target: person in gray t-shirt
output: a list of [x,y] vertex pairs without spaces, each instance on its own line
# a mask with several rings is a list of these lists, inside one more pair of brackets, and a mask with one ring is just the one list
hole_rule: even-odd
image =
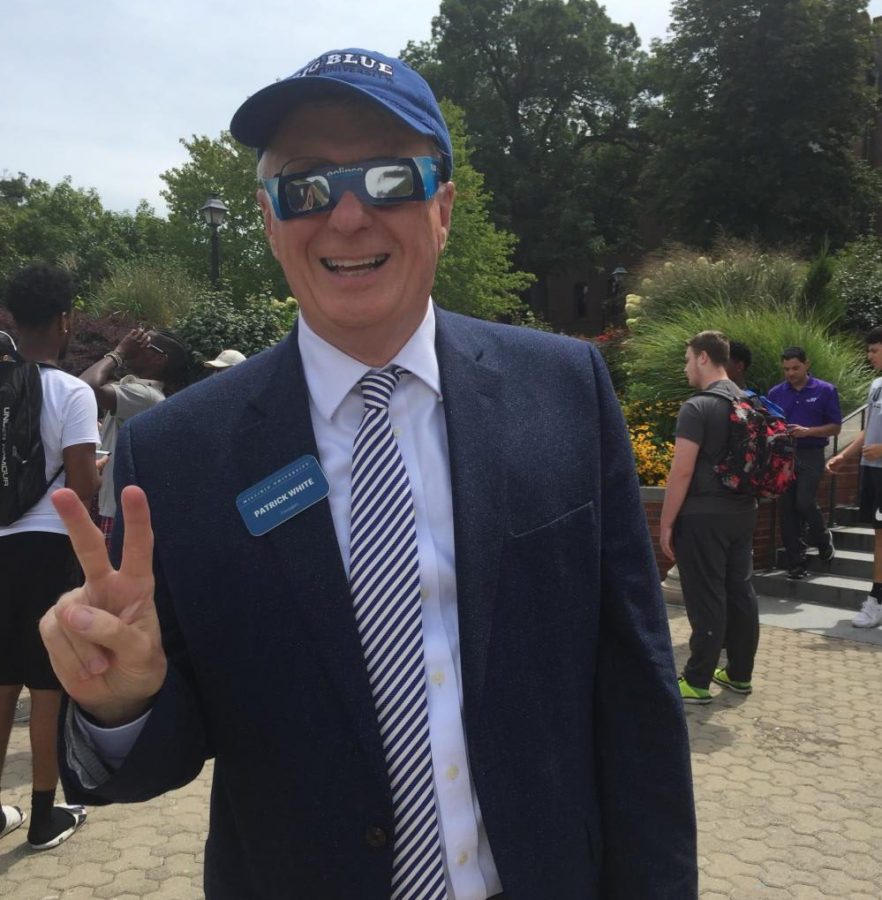
[[[705,331],[687,341],[685,373],[690,384],[701,392],[683,403],[677,419],[675,448],[659,525],[661,550],[678,565],[685,606],[692,630],[689,657],[678,683],[684,703],[705,704],[713,700],[709,688],[711,680],[730,690],[746,695],[752,691],[751,680],[759,633],[758,606],[752,583],[752,543],[757,503],[751,495],[736,493],[724,487],[713,471],[727,448],[732,402],[742,391],[728,378],[725,367],[729,353],[729,343],[721,332]],[[727,653],[727,665],[718,667],[724,642]]]
[[[877,377],[872,383],[869,390],[865,428],[848,447],[828,460],[826,467],[828,471],[834,474],[840,471],[846,461],[859,457],[864,491],[861,506],[861,514],[875,529],[873,583],[869,593],[852,622],[854,627],[871,628],[882,624],[882,377]],[[882,370],[882,326],[876,326],[865,336],[867,358],[871,367],[878,372]]]

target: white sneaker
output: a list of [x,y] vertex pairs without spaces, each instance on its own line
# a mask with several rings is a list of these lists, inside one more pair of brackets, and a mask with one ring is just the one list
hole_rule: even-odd
[[882,604],[872,596],[867,596],[860,610],[855,616],[852,621],[853,627],[866,628],[870,628],[878,626],[882,621]]

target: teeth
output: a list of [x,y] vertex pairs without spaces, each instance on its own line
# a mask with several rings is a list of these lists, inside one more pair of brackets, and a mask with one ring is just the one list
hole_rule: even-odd
[[360,259],[338,259],[326,258],[322,260],[325,267],[334,272],[344,272],[375,268],[382,264],[388,258],[388,254],[384,254],[376,256],[367,257]]

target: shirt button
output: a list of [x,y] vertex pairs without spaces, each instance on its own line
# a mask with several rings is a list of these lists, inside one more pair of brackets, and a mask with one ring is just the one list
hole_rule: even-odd
[[452,781],[456,780],[459,774],[459,769],[456,765],[452,765],[447,768],[446,772],[446,776],[448,780]]
[[459,854],[457,861],[458,865],[464,865],[468,862],[469,858],[469,852],[464,851]]
[[435,685],[440,686],[444,684],[446,679],[443,671],[437,671],[431,674],[431,680]]
[[366,841],[369,846],[373,848],[381,848],[385,846],[388,840],[386,832],[381,827],[373,826],[367,829],[365,836]]
[[423,599],[427,599],[429,595],[429,589],[425,588],[421,588],[420,593],[421,598]]
[[397,427],[393,427],[392,432],[394,436],[394,437],[399,438],[401,435],[401,431],[402,431],[400,427],[396,426]]

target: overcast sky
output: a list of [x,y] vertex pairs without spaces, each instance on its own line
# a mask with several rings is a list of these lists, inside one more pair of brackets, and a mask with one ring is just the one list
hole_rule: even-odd
[[[160,173],[187,160],[178,139],[195,134],[216,137],[244,98],[279,77],[284,77],[323,50],[357,45],[396,56],[410,40],[427,40],[440,0],[307,0],[41,0],[0,0],[0,174],[21,172],[55,183],[70,174],[76,187],[95,187],[107,209],[133,210],[142,197],[163,215]],[[667,30],[669,3],[664,0],[609,0],[604,5],[614,22],[633,22],[645,46]],[[871,0],[870,11],[882,16],[882,0]]]

